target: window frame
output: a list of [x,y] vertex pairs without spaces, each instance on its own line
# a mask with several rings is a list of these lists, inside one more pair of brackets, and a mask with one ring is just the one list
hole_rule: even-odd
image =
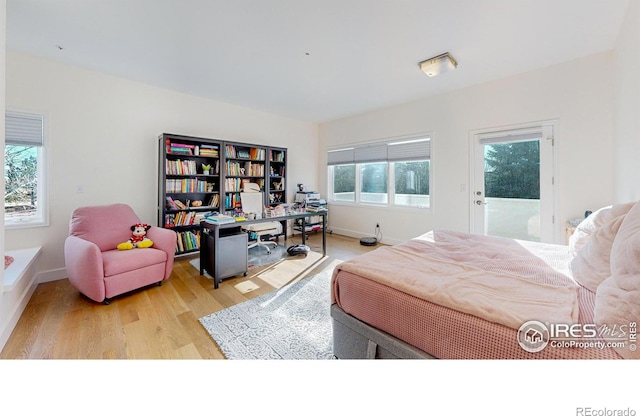
[[[41,227],[49,226],[49,206],[48,161],[48,151],[47,147],[48,139],[48,114],[41,111],[27,110],[11,108],[6,108],[5,115],[12,114],[42,117],[42,145],[35,145],[37,152],[37,194],[38,204],[36,214],[32,216],[20,218],[9,218],[4,213],[4,227],[8,230]],[[7,145],[12,145],[12,143],[7,143],[5,133],[5,150]]]
[[[397,137],[380,142],[346,145],[327,150],[327,152],[346,149],[377,145],[415,141],[425,139],[429,141],[429,157],[424,159],[404,160],[384,160],[387,170],[386,174],[387,198],[387,202],[382,203],[370,202],[363,202],[361,196],[361,184],[362,166],[366,164],[373,163],[368,161],[364,162],[338,163],[332,164],[327,161],[327,199],[330,204],[345,206],[355,206],[386,209],[391,209],[400,211],[431,212],[433,205],[432,189],[433,179],[433,149],[431,145],[433,141],[433,137],[430,132],[421,134],[401,137]],[[395,164],[398,163],[410,162],[413,161],[429,161],[429,202],[428,206],[404,205],[395,203],[396,192],[395,185]],[[355,165],[355,192],[354,201],[350,201],[336,200],[334,196],[334,166]]]

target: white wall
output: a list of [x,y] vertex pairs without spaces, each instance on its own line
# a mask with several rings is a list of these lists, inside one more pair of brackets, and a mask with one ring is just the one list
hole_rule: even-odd
[[640,200],[640,177],[637,166],[640,160],[640,1],[630,1],[625,20],[620,32],[614,54],[615,93],[614,106],[614,130],[615,134],[614,147],[614,189],[616,202]]
[[[6,0],[0,0],[0,109],[4,115],[5,109],[5,87],[6,39]],[[5,141],[5,124],[4,117],[1,117],[0,126],[0,145],[4,149]],[[5,235],[4,226],[0,232],[0,252],[5,253]],[[0,317],[0,337],[4,331],[4,328],[7,322],[5,317]],[[0,292],[0,310],[3,310],[5,300],[2,289]],[[4,287],[4,267],[0,272],[0,288]],[[0,184],[4,190],[4,174],[0,180]],[[3,219],[4,217],[4,203],[0,210]],[[1,349],[2,343],[0,344]]]
[[[393,243],[411,238],[436,227],[469,232],[470,212],[469,160],[470,144],[469,131],[495,127],[555,119],[558,123],[555,152],[558,161],[556,175],[559,193],[556,227],[557,242],[564,242],[564,221],[580,215],[587,209],[593,209],[612,203],[613,119],[613,53],[603,53],[551,67],[472,87],[435,97],[323,124],[319,128],[320,148],[319,180],[321,193],[326,194],[326,149],[340,144],[363,142],[424,132],[432,132],[432,211],[427,213],[360,207],[330,206],[330,227],[337,232],[355,236],[373,235],[375,223],[380,222],[384,242]],[[454,72],[443,76],[456,76]]]
[[[123,202],[131,205],[144,222],[157,224],[157,169],[158,135],[164,132],[280,146],[289,148],[287,184],[291,201],[295,191],[295,183],[302,182],[312,187],[317,186],[317,125],[249,109],[186,95],[9,51],[7,58],[6,106],[46,112],[49,119],[49,136],[47,142],[49,153],[48,179],[50,194],[50,223],[48,227],[5,231],[7,249],[16,249],[37,245],[43,246],[39,269],[44,280],[64,277],[63,243],[68,233],[68,223],[72,210],[79,206]],[[76,193],[76,185],[83,185],[84,193]]]

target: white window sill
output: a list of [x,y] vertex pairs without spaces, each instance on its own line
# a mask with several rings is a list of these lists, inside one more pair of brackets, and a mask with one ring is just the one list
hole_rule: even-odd
[[14,260],[4,271],[4,281],[3,292],[7,292],[13,290],[18,282],[25,276],[25,273],[34,262],[41,251],[41,247],[36,247],[32,248],[8,251],[4,254],[14,258]]
[[5,220],[5,229],[12,229],[10,230],[19,229],[34,228],[41,227],[45,227],[49,226],[48,221],[40,220],[17,221],[17,220]]

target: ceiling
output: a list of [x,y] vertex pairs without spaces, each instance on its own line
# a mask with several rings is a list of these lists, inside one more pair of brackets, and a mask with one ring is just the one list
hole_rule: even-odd
[[[319,123],[419,99],[613,49],[629,0],[248,0],[7,0],[7,49],[21,52],[185,93],[307,121]],[[418,62],[448,51],[459,62],[457,70],[430,79],[418,69]]]

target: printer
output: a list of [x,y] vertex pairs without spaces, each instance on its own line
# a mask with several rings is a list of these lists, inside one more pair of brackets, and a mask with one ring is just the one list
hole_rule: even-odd
[[306,205],[316,204],[319,203],[320,199],[320,194],[315,192],[300,191],[296,193],[295,200],[296,203],[303,203]]

